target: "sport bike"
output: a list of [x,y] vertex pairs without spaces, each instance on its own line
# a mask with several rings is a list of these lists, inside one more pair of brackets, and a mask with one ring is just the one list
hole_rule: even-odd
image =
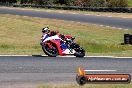
[[50,35],[46,33],[44,34],[43,35],[41,39],[41,43],[42,49],[46,55],[50,56],[51,57],[55,57],[59,55],[61,56],[68,55],[73,55],[77,57],[84,57],[85,55],[85,50],[81,47],[80,46],[80,45],[75,42],[74,43],[75,38],[71,36],[65,36],[64,35],[65,39],[61,39],[63,38],[59,35],[49,36]]

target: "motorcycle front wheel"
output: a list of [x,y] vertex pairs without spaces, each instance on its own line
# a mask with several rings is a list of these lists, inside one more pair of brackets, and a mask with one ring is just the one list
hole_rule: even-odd
[[85,50],[82,48],[80,47],[75,50],[76,52],[74,54],[74,56],[79,57],[84,57],[85,55]]
[[42,49],[46,55],[51,56],[49,57],[54,57],[58,56],[58,50],[56,46],[52,44],[51,43],[52,47],[50,47],[46,44],[45,43],[42,47]]

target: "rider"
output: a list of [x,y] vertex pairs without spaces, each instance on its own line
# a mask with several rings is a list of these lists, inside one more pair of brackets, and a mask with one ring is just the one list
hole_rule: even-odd
[[60,32],[56,31],[51,31],[50,32],[49,27],[46,27],[42,29],[42,34],[43,32],[42,37],[44,33],[46,33],[50,36],[54,36],[58,34]]
[[[48,34],[49,37],[57,35],[59,32],[57,31],[50,31],[49,27],[46,27],[42,29],[42,34],[43,32],[42,36],[41,41],[42,39],[46,33],[47,34]],[[39,44],[42,45],[42,42]]]
[[46,27],[42,29],[42,34],[43,32],[42,36],[46,33],[50,36],[54,36],[58,34],[61,39],[65,40],[65,38],[66,38],[64,34],[59,34],[59,31],[51,31],[50,32],[49,27]]
[[68,37],[69,39],[69,36],[65,36],[64,34],[59,34],[59,31],[50,31],[49,27],[46,27],[42,29],[42,34],[43,32],[42,37],[43,39],[43,36],[45,33],[49,35],[49,37],[57,35],[61,38],[63,42],[67,40]]
[[[42,29],[42,34],[43,32],[41,40],[44,40],[43,39],[45,36],[45,34],[48,34],[49,38],[50,37],[54,36],[53,37],[56,35],[58,35],[58,36],[61,40],[61,42],[60,40],[61,44],[65,44],[70,42],[72,37],[70,36],[66,36],[63,34],[59,34],[59,32],[57,31],[51,31],[50,32],[49,27],[46,27]],[[40,45],[44,44],[43,43],[43,41],[42,41],[41,41]]]

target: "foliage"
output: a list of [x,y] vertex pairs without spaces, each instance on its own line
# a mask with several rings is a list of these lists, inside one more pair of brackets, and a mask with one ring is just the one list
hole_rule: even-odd
[[75,3],[75,5],[83,7],[101,7],[105,6],[105,0],[76,0]]
[[128,5],[128,0],[108,0],[107,2],[107,6],[110,7],[127,7]]
[[89,7],[127,7],[128,5],[128,0],[0,0],[0,2],[5,3],[15,3],[20,2],[20,4],[27,4],[42,5],[61,5],[70,6],[74,6]]
[[5,3],[16,3],[18,1],[16,0],[0,0],[0,2]]
[[33,0],[33,3],[39,5],[53,5],[53,1],[55,0]]

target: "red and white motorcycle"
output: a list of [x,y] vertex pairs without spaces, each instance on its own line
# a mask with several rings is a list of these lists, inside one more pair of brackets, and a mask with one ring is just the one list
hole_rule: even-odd
[[55,57],[59,55],[61,56],[68,55],[73,55],[77,57],[84,57],[85,55],[85,51],[84,49],[80,47],[80,45],[74,42],[75,37],[74,39],[72,36],[68,36],[60,35],[57,34],[53,36],[49,36],[49,35],[48,33],[44,33],[41,39],[41,43],[42,49],[46,55],[50,56],[51,57]]

